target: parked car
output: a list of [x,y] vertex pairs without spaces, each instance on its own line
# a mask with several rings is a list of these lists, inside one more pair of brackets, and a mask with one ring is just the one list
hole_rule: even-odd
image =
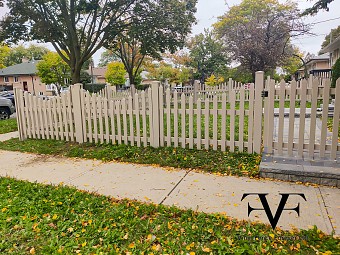
[[0,97],[0,120],[9,119],[10,115],[14,113],[15,112],[15,108],[11,100],[7,98],[3,97]]
[[15,106],[14,92],[8,91],[2,91],[4,92],[0,92],[0,97],[2,97],[7,98],[11,100],[14,106]]

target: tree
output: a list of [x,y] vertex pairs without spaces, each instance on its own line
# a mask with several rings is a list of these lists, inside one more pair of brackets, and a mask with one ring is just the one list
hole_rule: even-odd
[[191,77],[190,69],[184,67],[176,68],[171,65],[171,64],[164,62],[166,61],[161,61],[161,62],[154,64],[149,64],[146,69],[147,70],[149,74],[148,75],[149,78],[164,82],[166,80],[167,80],[171,83],[176,83],[176,84],[188,82]]
[[110,63],[115,61],[119,61],[119,58],[114,54],[113,53],[111,50],[107,50],[107,48],[101,55],[100,62],[99,60],[99,65],[100,67],[104,67],[108,65]]
[[62,86],[63,87],[69,85],[65,82],[70,79],[70,69],[66,62],[62,59],[58,53],[54,52],[50,52],[45,55],[44,55],[42,60],[37,64],[38,75],[45,84],[55,84],[57,87],[59,93]]
[[[163,24],[162,14],[176,17],[182,15],[182,12],[172,12],[172,9],[162,7],[172,7],[178,5],[189,6],[197,2],[194,0],[183,1],[177,0],[167,0],[163,1],[153,0],[120,0],[116,1],[104,0],[43,0],[8,0],[7,2],[10,12],[1,22],[2,31],[1,35],[13,41],[17,41],[23,39],[27,41],[34,40],[51,43],[62,58],[70,66],[71,72],[72,82],[76,83],[80,81],[80,72],[84,62],[90,58],[96,51],[107,44],[108,40],[113,40],[129,26],[135,24],[142,28],[151,26],[150,20],[155,21],[155,16],[157,16],[157,22]],[[157,34],[150,38],[151,41],[162,32],[159,30]]]
[[340,77],[340,59],[339,57],[333,66],[332,69],[332,80],[331,87],[335,88],[336,84],[336,82]]
[[125,84],[125,77],[126,71],[124,67],[124,64],[120,62],[112,62],[107,65],[107,71],[105,75],[106,80],[112,85],[121,85]]
[[328,5],[335,0],[318,0],[311,8],[307,8],[302,14],[303,15],[313,15],[317,13],[318,13],[319,10],[324,10],[329,11],[329,9]]
[[86,70],[82,69],[80,75],[80,83],[85,84],[93,83],[92,82],[92,80],[90,75]]
[[6,67],[6,63],[5,63],[10,53],[10,49],[7,45],[3,44],[1,44],[0,47],[0,69],[4,68]]
[[205,84],[211,86],[215,86],[223,82],[224,82],[224,78],[222,77],[217,77],[213,74],[207,78],[205,82]]
[[331,30],[331,32],[327,35],[326,36],[322,44],[321,49],[322,49],[329,45],[331,41],[331,40],[335,40],[339,35],[340,37],[340,26],[339,26],[336,28]]
[[196,69],[196,74],[195,76],[201,80],[203,84],[207,77],[211,76],[213,74],[221,74],[226,71],[229,62],[228,52],[223,43],[216,39],[211,31],[206,30],[204,34],[197,35],[189,41],[187,45],[190,50],[190,57],[191,61],[190,65]]
[[286,74],[286,75],[291,77],[292,76],[298,71],[298,69],[302,67],[305,68],[304,64],[304,54],[301,52],[300,51],[298,47],[293,47],[293,51],[294,53],[289,57],[283,60],[281,67]]
[[165,0],[158,1],[158,5],[152,6],[150,12],[143,14],[146,22],[134,22],[114,40],[110,41],[107,48],[122,61],[129,76],[130,83],[135,85],[135,78],[138,74],[145,58],[147,56],[161,60],[161,54],[168,50],[173,53],[179,48],[184,46],[186,37],[191,31],[192,24],[196,21],[194,14],[196,11],[196,0]]
[[256,71],[266,71],[274,69],[281,64],[283,60],[292,54],[292,47],[290,43],[291,38],[307,32],[308,28],[302,22],[296,4],[289,2],[285,4],[281,4],[276,0],[252,1],[254,0],[243,0],[240,5],[231,7],[229,11],[221,17],[219,17],[219,21],[214,25],[221,39],[226,43],[227,47],[231,52],[234,60],[238,61],[243,66],[250,70],[254,77]]
[[236,81],[239,82],[244,83],[248,83],[253,81],[252,73],[247,69],[240,65],[234,68],[229,69],[226,76],[227,79],[231,78]]
[[7,66],[11,66],[13,65],[22,63],[23,58],[24,59],[31,60],[41,60],[45,54],[47,54],[49,51],[46,47],[33,44],[30,44],[27,48],[23,45],[19,45],[15,47],[11,48],[10,52],[7,58],[6,57],[5,65]]

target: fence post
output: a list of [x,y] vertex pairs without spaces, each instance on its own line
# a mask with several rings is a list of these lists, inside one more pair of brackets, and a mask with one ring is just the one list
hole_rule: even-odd
[[263,90],[264,86],[264,72],[262,71],[257,71],[255,75],[255,94],[254,115],[254,129],[253,127],[254,133],[253,138],[253,144],[254,152],[257,153],[261,153],[262,132],[262,119],[263,113],[262,100],[262,96],[261,94]]
[[82,112],[81,98],[80,94],[82,89],[82,84],[78,83],[71,86],[70,87],[71,96],[73,109],[73,116],[75,128],[75,132],[76,142],[80,143],[84,143],[83,137]]
[[159,97],[164,95],[160,95],[159,92],[160,82],[152,82],[151,86],[152,92],[151,90],[152,118],[152,126],[153,134],[151,134],[153,137],[151,145],[152,147],[157,148],[160,146],[160,122],[159,118],[160,112],[160,107],[164,108],[163,107],[163,104],[161,107],[159,103],[160,99]]
[[24,104],[24,99],[23,92],[22,90],[18,88],[14,88],[14,92],[15,100],[16,104],[15,104],[17,119],[19,135],[19,140],[21,141],[26,140],[27,137],[25,135],[26,124],[23,124],[27,122],[24,119],[24,108],[23,110]]

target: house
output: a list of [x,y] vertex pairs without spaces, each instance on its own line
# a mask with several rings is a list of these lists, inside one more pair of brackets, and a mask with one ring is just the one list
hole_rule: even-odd
[[53,89],[50,85],[45,85],[41,80],[39,76],[37,76],[37,61],[27,61],[23,60],[23,63],[17,64],[6,68],[0,69],[0,87],[4,87],[8,90],[12,90],[15,88],[19,88],[29,92],[35,95],[42,95],[49,96],[53,94]]
[[91,68],[90,66],[90,68],[87,72],[91,77],[93,79],[93,83],[96,84],[106,84],[106,80],[105,76],[107,69],[107,67],[95,67]]
[[307,55],[305,62],[305,66],[303,66],[298,70],[296,74],[296,78],[299,79],[303,78],[305,75],[305,68],[307,69],[307,73],[314,76],[318,77],[322,77],[326,78],[330,77],[331,71],[330,59],[330,55],[329,53],[325,53],[323,54],[318,56],[312,55]]
[[331,67],[335,64],[336,60],[340,57],[340,36],[334,40],[327,46],[320,51],[320,53],[329,53],[330,57],[330,67]]

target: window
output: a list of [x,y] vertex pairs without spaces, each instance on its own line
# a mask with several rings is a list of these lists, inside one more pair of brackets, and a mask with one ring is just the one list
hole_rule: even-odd
[[53,90],[53,86],[49,84],[46,85],[46,90],[49,91]]
[[19,82],[19,77],[15,76],[14,78],[14,82]]
[[9,77],[5,76],[4,78],[4,82],[9,82]]
[[43,94],[43,92],[39,92],[39,96],[42,96]]

